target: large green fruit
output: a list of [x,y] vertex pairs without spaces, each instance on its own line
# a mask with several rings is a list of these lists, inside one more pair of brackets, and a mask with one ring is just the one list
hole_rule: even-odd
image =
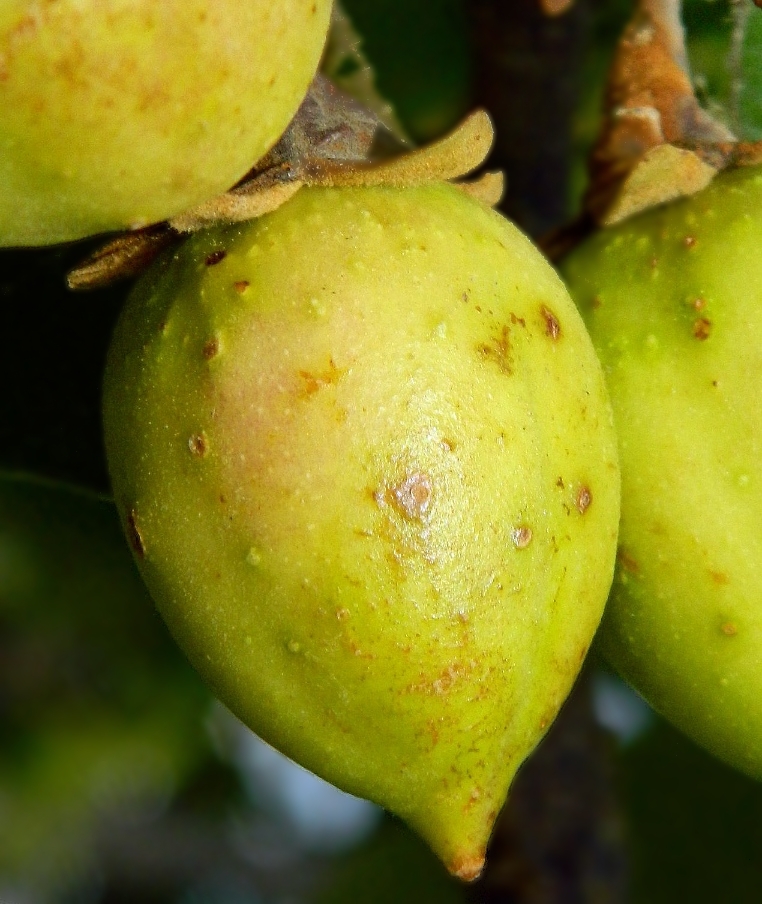
[[450,185],[414,189],[305,189],[280,210],[248,225],[201,234],[159,263],[140,283],[124,311],[110,354],[105,383],[106,442],[115,496],[143,575],[176,638],[222,699],[263,738],[335,784],[387,806],[424,836],[453,872],[470,879],[480,871],[491,826],[517,768],[545,732],[574,680],[599,620],[614,566],[619,488],[612,423],[600,368],[576,310],[556,274],[515,227]]
[[232,187],[279,138],[305,94],[317,66],[328,25],[331,0],[161,0],[0,0],[0,246],[50,244],[107,231],[136,227],[163,220]]
[[697,196],[648,213],[599,234],[572,255],[563,268],[572,292],[582,309],[608,378],[620,444],[623,501],[619,565],[601,636],[603,650],[620,672],[662,713],[709,750],[752,775],[762,779],[762,485],[762,268],[759,249],[762,245],[762,171],[749,168],[724,175]]

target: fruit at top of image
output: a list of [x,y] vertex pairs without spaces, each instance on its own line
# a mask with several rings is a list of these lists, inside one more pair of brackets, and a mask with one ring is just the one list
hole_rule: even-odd
[[606,373],[618,432],[622,477],[622,517],[617,574],[600,635],[602,648],[613,665],[659,711],[706,749],[751,775],[762,779],[762,593],[759,576],[762,565],[762,408],[762,287],[759,249],[762,242],[762,169],[749,168],[723,174],[696,196],[648,212],[593,237],[566,260],[562,271],[583,313]]
[[328,26],[331,0],[246,0],[164,0],[160,3],[143,0],[41,0],[0,0],[0,246],[53,244],[107,231],[138,227],[166,219],[231,188],[279,138],[303,99],[318,63]]
[[531,243],[501,216],[449,184],[416,188],[304,189],[277,211],[249,224],[200,233],[145,274],[126,305],[110,351],[104,390],[105,435],[114,495],[141,572],[177,641],[222,700],[261,737],[327,780],[391,809],[424,837],[453,873],[470,880],[480,872],[490,831],[517,768],[541,738],[570,689],[598,624],[614,568],[619,491],[616,445],[602,373],[579,316],[560,280]]

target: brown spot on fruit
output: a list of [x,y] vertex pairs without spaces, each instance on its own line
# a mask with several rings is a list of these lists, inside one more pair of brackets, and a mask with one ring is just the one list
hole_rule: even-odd
[[455,858],[448,866],[448,871],[455,877],[467,882],[475,881],[480,876],[484,866],[485,860],[484,854],[475,856]]
[[639,573],[639,564],[625,549],[620,547],[617,555],[617,559],[623,570],[635,575]]
[[584,514],[587,510],[592,502],[592,494],[590,490],[587,486],[581,486],[577,492],[575,500],[575,504],[580,514]]
[[419,681],[405,688],[408,693],[421,693],[431,696],[441,696],[447,694],[460,679],[467,675],[474,663],[467,664],[456,661],[451,663],[433,680],[424,674],[420,675]]
[[690,249],[694,248],[697,244],[697,240],[695,236],[691,235],[686,235],[683,240],[683,245],[684,243],[685,248]]
[[717,571],[710,570],[709,574],[711,578],[714,583],[720,586],[724,586],[730,584],[730,578],[726,573]]
[[146,552],[145,545],[139,525],[136,511],[133,509],[128,513],[126,524],[128,541],[135,555],[141,560],[145,558]]
[[560,323],[554,312],[544,305],[541,305],[541,313],[545,326],[545,334],[555,342],[560,337],[561,331]]
[[514,528],[511,532],[511,538],[514,544],[517,549],[526,549],[530,544],[533,537],[533,533],[530,527],[524,525]]
[[431,505],[433,493],[433,486],[431,478],[425,473],[416,471],[408,475],[404,481],[391,489],[387,495],[392,505],[403,513],[408,519],[423,520],[428,513]]
[[738,630],[736,625],[732,623],[728,622],[721,626],[721,631],[725,636],[729,637],[733,637],[738,634]]
[[188,444],[190,451],[195,457],[205,457],[208,450],[208,444],[205,432],[201,432],[190,437]]
[[300,371],[299,375],[305,383],[304,394],[308,396],[315,394],[322,388],[334,385],[338,382],[341,377],[342,373],[336,366],[331,358],[327,369],[321,373],[314,374],[307,371]]
[[511,323],[514,325],[519,325],[522,327],[526,327],[526,322],[524,318],[519,316],[512,312],[510,314]]
[[204,344],[202,351],[203,357],[208,361],[216,357],[219,351],[219,341],[217,337],[213,337]]
[[691,303],[693,308],[698,311],[702,310],[706,305],[706,300],[700,297],[696,297]]
[[227,255],[226,249],[219,249],[210,253],[205,260],[205,265],[208,267],[214,266],[220,263]]
[[249,281],[245,280],[239,280],[234,283],[233,286],[236,292],[240,294],[244,294],[246,292],[250,285]]
[[705,318],[699,318],[694,322],[693,329],[693,335],[702,342],[710,337],[712,322]]
[[477,346],[477,350],[480,355],[486,359],[496,364],[501,372],[507,375],[512,374],[512,361],[510,337],[510,328],[506,325],[502,327],[499,336],[493,338],[490,342]]

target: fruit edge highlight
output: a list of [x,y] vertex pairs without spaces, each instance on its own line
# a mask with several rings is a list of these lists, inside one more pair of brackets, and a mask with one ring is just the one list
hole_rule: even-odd
[[546,731],[575,679],[601,615],[614,567],[619,509],[619,477],[612,419],[602,373],[578,313],[555,272],[514,225],[451,185],[420,188],[305,189],[279,210],[245,226],[205,231],[159,261],[135,288],[121,319],[109,354],[104,393],[105,436],[115,498],[140,570],[177,641],[222,700],[262,738],[322,777],[399,815],[429,843],[453,874],[472,880],[482,870],[488,838],[515,772]]
[[704,191],[600,233],[565,260],[562,271],[583,314],[604,367],[614,409],[622,469],[622,518],[619,556],[612,595],[600,633],[601,647],[612,664],[656,709],[707,750],[757,779],[762,778],[762,598],[758,581],[762,557],[762,484],[759,463],[762,456],[762,291],[759,276],[759,248],[762,241],[762,169],[755,167],[723,173]]

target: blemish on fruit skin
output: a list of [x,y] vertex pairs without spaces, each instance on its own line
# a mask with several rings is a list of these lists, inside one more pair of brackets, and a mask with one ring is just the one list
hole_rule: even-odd
[[294,640],[289,640],[286,645],[289,652],[295,654],[299,653],[301,650],[301,644]]
[[545,305],[542,305],[540,310],[545,326],[545,333],[551,340],[556,341],[560,337],[561,331],[560,322],[552,310]]
[[384,492],[374,492],[373,497],[378,505],[388,502],[409,519],[423,521],[430,511],[433,495],[433,483],[429,475],[423,472],[416,471],[411,473],[399,484]]
[[135,555],[141,560],[145,558],[146,554],[145,544],[139,527],[137,514],[134,508],[128,513],[126,524],[128,541]]
[[205,260],[205,265],[208,267],[214,266],[220,263],[227,255],[227,251],[223,249],[219,249],[210,253]]
[[683,240],[683,244],[685,248],[690,249],[694,248],[697,244],[697,240],[695,236],[691,235],[686,235]]
[[217,337],[212,337],[203,345],[202,353],[205,360],[209,361],[216,357],[219,352],[219,341]]
[[510,333],[510,329],[506,324],[501,329],[499,336],[492,338],[490,342],[478,345],[476,350],[480,356],[496,364],[500,371],[506,375],[511,375],[513,371],[513,363],[511,351]]
[[299,371],[299,375],[304,382],[304,394],[308,396],[315,394],[322,388],[329,387],[338,383],[343,373],[336,365],[331,357],[327,369],[321,373],[314,374],[307,371]]
[[246,556],[246,562],[253,567],[257,567],[261,564],[262,560],[262,556],[259,550],[255,547],[251,547],[248,552]]
[[590,489],[586,486],[581,486],[577,492],[575,502],[576,507],[580,514],[584,514],[588,509],[592,502],[592,494]]
[[617,559],[622,568],[631,574],[635,575],[639,574],[640,569],[638,563],[624,548],[620,547],[617,554]]
[[699,318],[694,322],[693,329],[693,334],[698,340],[703,341],[707,340],[710,337],[712,324],[707,318]]
[[249,281],[245,280],[238,280],[233,285],[234,290],[240,294],[244,294],[248,289],[250,285]]
[[523,525],[513,529],[511,532],[511,538],[514,545],[518,550],[526,549],[532,541],[533,537],[533,533],[530,527]]
[[188,441],[188,446],[191,453],[192,454],[197,457],[205,457],[208,451],[208,442],[205,433],[202,431],[201,433],[191,436]]
[[430,696],[441,696],[447,694],[455,684],[469,674],[475,666],[476,662],[465,663],[456,661],[446,666],[438,676],[432,680],[426,676],[422,674],[418,682],[409,686],[405,689],[407,693],[423,693]]
[[729,637],[733,637],[737,636],[738,632],[737,626],[730,622],[729,622],[722,625],[720,630],[724,636]]
[[710,570],[709,575],[713,582],[719,586],[727,586],[730,582],[730,578],[726,573],[718,571]]
[[336,617],[338,621],[345,621],[350,618],[350,614],[349,610],[345,608],[341,608],[336,611]]

